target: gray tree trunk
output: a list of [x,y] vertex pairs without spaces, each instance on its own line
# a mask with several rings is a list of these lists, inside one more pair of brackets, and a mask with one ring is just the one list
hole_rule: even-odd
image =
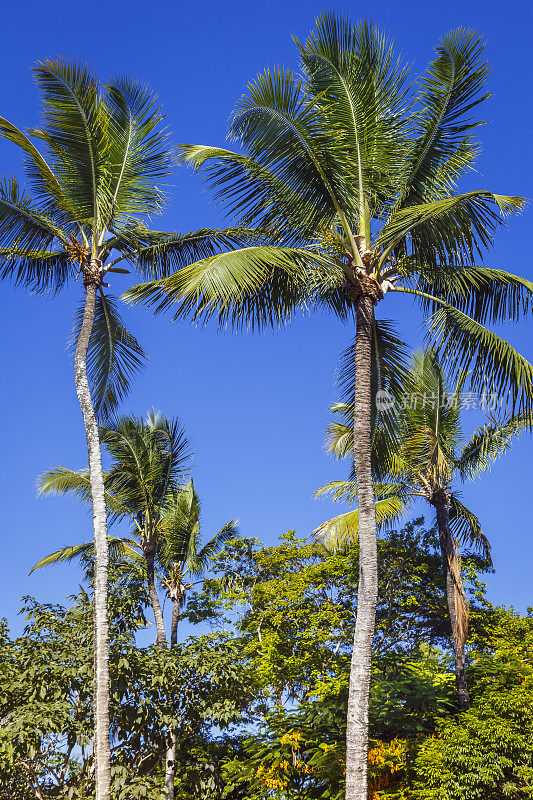
[[373,332],[373,300],[362,295],[358,300],[356,316],[354,439],[354,465],[358,489],[359,529],[359,578],[357,612],[349,685],[346,745],[346,800],[367,800],[368,720],[368,709],[371,673],[371,663],[378,589],[377,540],[377,530],[371,466],[371,405],[374,400],[371,396],[371,364]]
[[[155,584],[155,572],[154,561],[155,553],[145,548],[145,556],[147,564],[147,576],[149,592],[154,613],[156,628],[156,646],[166,647],[168,643],[165,629],[164,620]],[[167,799],[173,800],[174,796],[175,766],[176,736],[172,729],[169,733],[169,745],[166,751],[165,758],[165,784]]]
[[94,556],[94,715],[95,722],[94,742],[96,789],[96,800],[109,800],[111,779],[110,762],[109,713],[109,642],[108,619],[108,543],[105,495],[98,427],[87,376],[86,357],[94,321],[97,287],[90,283],[86,288],[86,293],[83,320],[75,352],[75,384],[84,424],[87,442],[90,477],[95,549]]
[[147,578],[148,588],[154,614],[156,629],[156,640],[155,644],[163,647],[167,645],[167,641],[163,616],[155,584],[155,572],[154,561],[155,553],[145,548],[145,555],[147,566]]
[[446,596],[451,626],[455,665],[456,688],[459,706],[464,709],[468,709],[470,702],[466,674],[465,644],[464,639],[458,633],[458,625],[455,595],[457,590],[464,593],[462,583],[457,587],[451,568],[451,562],[455,555],[452,538],[449,528],[449,513],[448,506],[444,499],[436,503],[437,523],[445,578]]
[[174,600],[173,603],[172,619],[171,626],[171,635],[170,642],[171,646],[177,645],[177,637],[179,617],[179,600]]

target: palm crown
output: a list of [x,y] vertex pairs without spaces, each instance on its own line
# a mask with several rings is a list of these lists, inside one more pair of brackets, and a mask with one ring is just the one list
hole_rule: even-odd
[[487,96],[482,89],[489,69],[482,58],[482,43],[473,33],[456,29],[441,41],[427,75],[413,84],[386,37],[366,23],[354,27],[349,21],[326,14],[305,43],[298,42],[303,79],[287,69],[267,71],[251,83],[235,110],[228,136],[240,146],[240,151],[191,144],[181,147],[183,160],[202,169],[228,213],[247,229],[253,225],[262,241],[204,258],[171,275],[137,286],[127,292],[128,299],[153,305],[160,312],[174,305],[176,317],[186,314],[252,326],[284,323],[298,306],[324,305],[342,318],[351,317],[361,294],[378,303],[387,292],[414,295],[429,315],[428,326],[450,364],[459,371],[473,365],[470,379],[475,389],[489,386],[527,405],[531,399],[531,365],[485,325],[501,320],[517,319],[529,306],[533,283],[504,271],[476,265],[506,214],[522,209],[523,200],[480,189],[457,194],[457,183],[473,166],[480,148],[473,137],[476,107]]
[[[95,409],[105,419],[127,391],[132,374],[144,364],[145,355],[140,344],[124,327],[114,297],[104,290],[112,273],[127,273],[132,269],[143,278],[165,275],[160,256],[161,243],[165,241],[165,264],[178,264],[216,252],[219,242],[226,246],[240,239],[236,231],[217,232],[207,229],[183,235],[149,230],[146,218],[162,210],[165,198],[161,185],[171,168],[171,152],[166,131],[162,126],[164,118],[153,96],[141,84],[119,77],[103,85],[86,65],[61,61],[44,61],[33,69],[42,98],[44,126],[24,132],[0,116],[0,134],[23,150],[29,192],[13,178],[5,178],[0,184],[0,275],[35,291],[58,290],[81,274],[85,285],[93,284],[98,290],[87,364]],[[82,325],[83,306],[77,314],[76,334]]]
[[[513,440],[527,429],[530,423],[529,415],[513,416],[506,420],[492,419],[482,425],[465,442],[462,420],[462,391],[467,377],[463,374],[451,389],[435,350],[431,348],[424,352],[417,352],[398,378],[396,393],[390,395],[392,406],[387,412],[386,425],[395,435],[384,437],[376,430],[373,452],[375,481],[376,508],[380,525],[385,526],[395,523],[418,497],[434,506],[442,499],[450,506],[449,521],[452,535],[456,542],[477,548],[486,558],[490,558],[490,545],[483,533],[478,518],[460,500],[459,484],[478,478],[482,472],[489,470],[495,461],[510,448]],[[332,408],[337,419],[330,426],[328,432],[328,448],[339,459],[350,455],[353,448],[353,405],[342,401]],[[351,546],[357,538],[358,514],[356,509],[322,524],[316,531],[326,546],[333,548]],[[354,472],[349,480],[331,482],[317,491],[318,496],[329,495],[339,501],[356,502],[358,493]],[[376,427],[381,425],[379,418]]]

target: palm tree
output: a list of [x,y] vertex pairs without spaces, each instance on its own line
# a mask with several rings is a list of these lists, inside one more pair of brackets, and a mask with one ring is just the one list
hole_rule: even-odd
[[[470,705],[466,676],[465,645],[468,629],[468,606],[461,575],[460,545],[474,546],[490,564],[490,544],[484,534],[478,517],[461,502],[457,484],[477,477],[511,446],[512,439],[524,431],[530,424],[528,417],[512,417],[504,422],[494,420],[486,423],[475,431],[469,441],[465,444],[461,418],[462,394],[466,376],[461,376],[452,392],[448,388],[443,370],[435,351],[431,349],[415,354],[410,367],[403,376],[403,404],[397,403],[390,411],[396,436],[387,438],[387,446],[383,447],[378,435],[375,453],[375,476],[382,479],[375,483],[376,513],[381,526],[393,524],[417,498],[421,498],[434,508],[441,550],[447,601],[454,649],[456,682],[459,707],[466,708]],[[358,538],[360,512],[356,509],[322,524],[315,533],[328,549],[337,550],[352,546]],[[351,403],[342,403],[334,407],[334,411],[347,419],[343,422],[335,422],[329,429],[329,448],[338,458],[351,454],[353,431]],[[357,483],[353,474],[352,480],[332,482],[319,490],[317,494],[332,494],[335,499],[353,502],[358,498]]]
[[[187,575],[199,577],[204,574],[211,557],[217,553],[224,543],[234,537],[237,531],[237,521],[232,519],[201,548],[201,531],[200,520],[201,506],[192,478],[185,486],[176,488],[168,498],[161,523],[162,545],[159,550],[157,558],[161,573],[161,581],[172,604],[172,614],[170,643],[171,647],[177,645],[177,633],[181,607],[185,604],[187,592],[193,584],[184,582]],[[174,794],[176,748],[176,733],[170,730],[165,766],[165,786],[168,800],[173,800]]]
[[528,407],[532,397],[532,366],[486,326],[492,322],[519,318],[529,306],[533,284],[501,270],[477,266],[505,215],[522,209],[524,200],[483,190],[457,191],[458,180],[473,166],[479,149],[471,132],[479,123],[474,111],[484,97],[483,86],[488,70],[479,38],[471,32],[454,30],[439,43],[427,75],[413,84],[386,37],[367,23],[356,24],[330,14],[320,17],[307,42],[297,42],[303,79],[288,69],[267,70],[249,85],[234,114],[228,135],[238,149],[199,145],[182,146],[182,158],[196,169],[205,168],[207,178],[228,213],[244,227],[255,226],[258,239],[243,246],[195,262],[165,278],[146,282],[126,292],[128,300],[153,306],[158,313],[172,308],[176,319],[184,316],[250,327],[282,326],[298,308],[324,307],[343,320],[355,320],[354,462],[358,480],[360,523],[360,584],[348,704],[346,800],[367,800],[368,701],[377,588],[376,524],[371,465],[371,363],[375,326],[374,307],[390,295],[415,297],[429,316],[430,330],[451,365],[459,370],[472,366],[471,385],[510,395],[510,401]]
[[165,266],[177,266],[242,241],[242,232],[203,230],[188,234],[166,234],[146,228],[145,218],[161,211],[165,199],[159,184],[171,170],[167,134],[161,127],[163,116],[154,99],[144,86],[119,76],[102,86],[87,65],[60,60],[37,63],[33,72],[42,96],[44,127],[24,132],[0,116],[0,134],[19,147],[26,159],[26,170],[31,191],[26,192],[13,177],[0,182],[0,275],[34,291],[57,290],[82,275],[83,299],[77,315],[74,355],[75,384],[86,433],[95,546],[95,722],[96,786],[98,800],[108,800],[110,791],[109,692],[107,598],[108,546],[105,497],[97,421],[106,417],[127,392],[132,374],[143,365],[145,357],[141,346],[123,325],[113,296],[104,291],[112,274],[129,272],[120,265],[123,261],[145,279],[164,275],[159,254],[161,244],[165,242]]
[[[183,480],[190,456],[189,444],[184,430],[177,419],[169,419],[152,410],[145,420],[130,416],[123,416],[100,427],[100,440],[112,459],[110,470],[103,473],[106,502],[112,521],[126,521],[131,524],[130,537],[112,538],[111,545],[116,553],[140,553],[145,559],[148,586],[156,627],[156,645],[166,646],[167,640],[163,615],[155,584],[155,563],[169,526],[169,519],[179,481]],[[43,495],[72,493],[84,501],[90,501],[90,478],[87,468],[77,471],[57,466],[40,477],[40,490]],[[63,561],[71,561],[94,551],[94,544],[90,542],[61,549],[41,559],[32,570]]]
[[180,611],[186,601],[186,594],[193,584],[184,582],[187,575],[194,577],[202,577],[211,559],[223,545],[237,534],[237,520],[228,521],[206,544],[201,547],[201,527],[200,523],[201,503],[191,478],[185,486],[177,488],[167,502],[162,527],[163,544],[158,553],[158,564],[162,573],[161,581],[173,606],[170,642],[171,646],[177,644],[177,633]]

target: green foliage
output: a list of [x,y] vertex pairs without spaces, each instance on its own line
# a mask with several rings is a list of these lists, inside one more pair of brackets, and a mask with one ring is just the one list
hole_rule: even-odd
[[[166,731],[171,725],[178,737],[178,759],[182,748],[186,753],[190,741],[208,735],[214,726],[222,730],[243,719],[250,701],[253,681],[233,644],[219,637],[202,637],[181,648],[135,647],[135,633],[146,624],[144,613],[149,601],[145,585],[145,575],[135,562],[119,562],[113,570],[110,600],[111,641],[111,700],[113,796],[121,800],[132,798],[162,798],[160,763],[166,747]],[[47,797],[81,800],[92,796],[92,761],[90,748],[92,733],[92,603],[83,589],[70,607],[44,605],[26,597],[24,607],[28,624],[22,637],[11,640],[5,627],[1,628],[1,653],[0,668],[4,689],[0,709],[0,788],[6,792],[21,787],[21,798],[34,797],[38,789]]]
[[472,654],[471,681],[474,700],[472,707],[459,717],[443,718],[438,725],[436,735],[421,745],[415,764],[417,776],[415,797],[425,800],[500,800],[504,798],[533,798],[533,620],[531,616],[523,617],[503,609],[498,611],[493,625],[480,638],[477,651]]

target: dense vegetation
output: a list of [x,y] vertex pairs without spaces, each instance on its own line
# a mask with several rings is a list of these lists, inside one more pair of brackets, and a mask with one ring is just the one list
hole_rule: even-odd
[[[289,532],[272,548],[250,539],[234,539],[213,559],[211,576],[192,590],[180,613],[191,636],[173,648],[136,645],[136,636],[153,616],[141,561],[118,557],[113,566],[110,586],[112,765],[114,798],[164,798],[165,730],[174,727],[177,747],[176,798],[339,798],[343,796],[346,711],[352,632],[357,603],[358,551],[328,556],[319,545]],[[492,606],[487,600],[481,575],[488,565],[478,556],[466,553],[463,565],[471,619],[468,671],[472,703],[468,711],[459,713],[455,693],[452,644],[447,619],[445,586],[438,537],[419,519],[379,540],[381,587],[377,613],[370,715],[369,784],[373,800],[409,798],[529,798],[533,789],[533,618]],[[28,597],[22,602],[27,624],[23,635],[14,639],[2,628],[0,761],[1,797],[16,800],[93,796],[92,724],[92,634],[90,588],[92,568],[85,556],[85,587],[64,606],[48,606]]]

